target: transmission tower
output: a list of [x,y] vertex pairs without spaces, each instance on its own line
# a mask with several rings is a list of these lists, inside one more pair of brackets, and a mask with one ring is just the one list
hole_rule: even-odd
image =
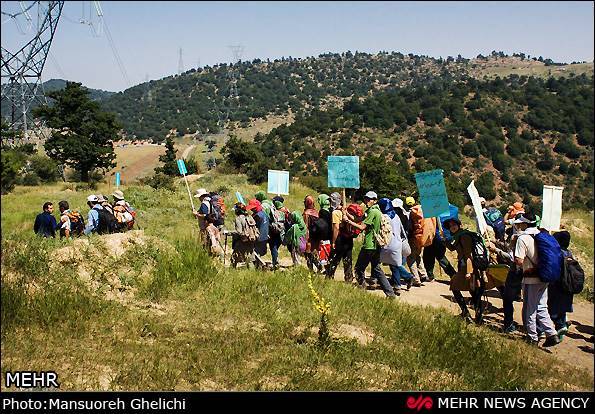
[[219,118],[219,132],[222,133],[223,129],[236,109],[239,103],[239,95],[237,87],[237,82],[240,76],[239,69],[239,64],[244,52],[244,45],[229,45],[232,55],[232,61],[229,67],[228,72],[229,93],[224,103],[223,116]]
[[181,75],[184,71],[184,66],[182,56],[182,48],[180,48],[179,50],[179,54],[178,71],[178,75]]
[[[21,11],[13,14],[2,11],[1,14],[13,20],[21,33],[25,34],[21,29],[18,20],[21,16],[26,19],[29,28],[35,28],[35,34],[27,43],[14,53],[1,46],[2,107],[8,106],[10,110],[9,127],[22,130],[24,139],[29,140],[29,133],[32,129],[37,135],[41,135],[41,124],[35,123],[29,111],[34,103],[41,104],[47,103],[42,87],[41,76],[62,10],[65,1],[35,1],[26,6],[24,2],[20,2]],[[33,19],[29,11],[37,5],[37,25],[33,25]]]

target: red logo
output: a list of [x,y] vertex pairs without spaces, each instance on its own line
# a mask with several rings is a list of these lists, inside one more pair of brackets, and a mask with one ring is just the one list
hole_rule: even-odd
[[433,401],[431,397],[427,396],[423,398],[423,395],[419,395],[416,399],[412,396],[407,398],[406,404],[409,409],[415,410],[419,412],[423,409],[428,409],[428,410],[432,409],[433,405]]

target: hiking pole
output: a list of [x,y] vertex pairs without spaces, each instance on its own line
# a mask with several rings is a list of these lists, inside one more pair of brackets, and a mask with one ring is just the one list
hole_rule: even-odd
[[227,243],[228,235],[227,231],[225,231],[224,236],[224,253],[223,264],[225,267],[226,255]]

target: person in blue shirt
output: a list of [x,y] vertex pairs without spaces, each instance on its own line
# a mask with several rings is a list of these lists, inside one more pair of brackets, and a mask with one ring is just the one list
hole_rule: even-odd
[[261,258],[266,255],[269,237],[269,229],[270,221],[268,216],[264,211],[260,202],[255,199],[251,199],[246,208],[247,210],[252,212],[252,216],[255,221],[259,231],[259,237],[255,243],[254,249],[255,255],[255,268],[264,268],[265,265]]
[[53,202],[47,202],[43,204],[43,212],[37,215],[34,225],[34,232],[46,238],[50,237],[55,238],[55,232],[58,227],[55,217],[53,215]]
[[87,225],[85,228],[84,233],[85,235],[89,235],[91,233],[97,233],[99,226],[99,211],[103,208],[100,203],[99,198],[95,195],[90,195],[87,199],[87,205],[91,208],[88,214]]

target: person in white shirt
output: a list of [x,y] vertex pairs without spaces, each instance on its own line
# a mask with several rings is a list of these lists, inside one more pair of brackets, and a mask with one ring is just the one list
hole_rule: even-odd
[[539,260],[538,253],[533,236],[541,232],[536,226],[536,217],[529,213],[519,213],[515,218],[512,223],[516,228],[518,235],[514,252],[515,264],[523,269],[523,278],[522,282],[523,292],[523,305],[522,309],[523,323],[528,336],[527,341],[532,344],[537,345],[539,339],[537,329],[538,325],[547,337],[543,345],[547,347],[557,345],[560,341],[548,311],[547,300],[547,290],[548,284],[541,281],[538,274],[537,265]]

